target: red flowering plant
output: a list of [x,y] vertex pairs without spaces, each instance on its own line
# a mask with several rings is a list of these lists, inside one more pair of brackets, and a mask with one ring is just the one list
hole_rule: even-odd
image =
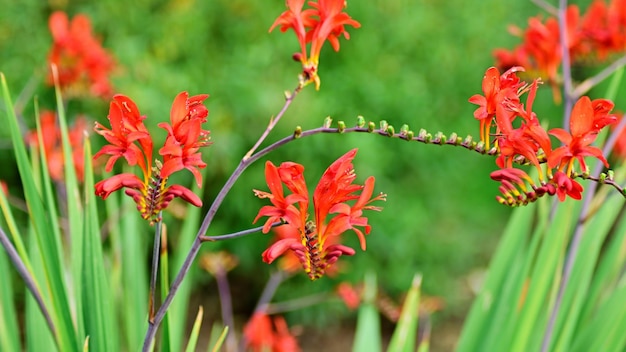
[[[294,253],[305,271],[312,280],[318,279],[325,274],[326,270],[336,262],[341,255],[354,255],[355,251],[351,248],[340,244],[335,244],[333,239],[350,229],[357,233],[362,251],[366,248],[365,235],[359,227],[364,228],[365,234],[369,234],[371,228],[362,210],[372,210],[381,211],[380,207],[369,205],[374,201],[385,200],[386,195],[382,194],[372,197],[375,179],[371,177],[367,178],[364,185],[354,184],[356,177],[352,163],[357,151],[353,149],[338,159],[324,172],[313,194],[314,220],[309,220],[309,195],[303,174],[304,166],[291,162],[282,163],[279,167],[268,161],[265,172],[269,192],[255,190],[255,195],[260,198],[268,198],[272,204],[261,208],[254,221],[258,220],[262,217],[268,217],[262,231],[267,234],[273,223],[284,220],[286,226],[291,227],[295,236],[282,239],[276,242],[263,253],[263,260],[269,264],[289,249]],[[290,191],[290,195],[284,196],[284,185]],[[331,213],[336,215],[329,220]],[[349,201],[355,201],[351,206]]]
[[[346,0],[330,0],[308,1],[311,8],[303,10],[305,0],[286,0],[288,9],[279,16],[270,28],[270,32],[279,25],[282,32],[292,29],[295,33],[300,46],[300,52],[293,55],[294,60],[301,62],[303,71],[300,77],[300,87],[313,82],[318,90],[321,82],[318,73],[318,68],[320,52],[325,42],[329,41],[335,51],[340,51],[339,36],[343,35],[348,40],[350,36],[344,27],[348,25],[356,28],[360,28],[360,23],[352,19],[348,14],[343,11],[346,6]],[[307,43],[311,43],[309,54],[307,51]]]
[[[111,55],[102,47],[99,40],[93,36],[89,18],[79,13],[70,21],[66,13],[58,11],[52,14],[49,19],[49,26],[53,39],[53,44],[48,56],[49,63],[55,65],[58,71],[58,82],[66,97],[82,96],[86,94],[107,99],[112,95],[112,88],[109,80],[109,76],[114,67],[114,62]],[[50,71],[47,82],[50,86],[54,84],[53,75]]]
[[[349,39],[346,27],[358,28],[361,24],[344,12],[347,3],[339,0],[304,1],[287,0],[287,8],[269,29],[294,30],[301,50],[293,56],[303,67],[294,94],[288,94],[281,110],[269,120],[269,125],[214,198],[195,236],[189,226],[176,248],[190,247],[177,258],[178,271],[168,288],[169,276],[163,276],[162,304],[156,312],[155,284],[159,258],[167,258],[168,243],[158,246],[161,238],[167,239],[167,231],[162,231],[162,211],[177,197],[200,208],[203,201],[187,187],[170,183],[170,176],[187,168],[200,188],[203,178],[200,170],[206,167],[200,149],[209,145],[209,131],[204,129],[209,113],[204,103],[208,95],[189,96],[185,91],[175,97],[170,112],[170,122],[156,124],[166,132],[165,143],[155,151],[155,142],[136,103],[125,95],[114,95],[109,105],[107,126],[97,122],[94,129],[108,143],[85,161],[86,213],[77,204],[70,233],[73,259],[79,258],[79,265],[65,271],[59,232],[48,229],[53,221],[39,198],[41,193],[31,174],[27,191],[36,229],[46,235],[39,238],[42,256],[56,280],[28,286],[43,312],[56,315],[47,321],[60,350],[75,350],[85,338],[100,350],[119,350],[116,339],[108,339],[107,328],[114,332],[115,318],[105,322],[91,320],[106,319],[107,290],[98,285],[106,285],[97,215],[93,199],[96,195],[105,199],[121,189],[134,201],[142,218],[156,227],[147,329],[142,350],[151,351],[159,327],[204,243],[275,230],[279,237],[267,248],[257,250],[268,265],[280,259],[280,270],[273,273],[245,329],[240,345],[252,350],[298,351],[298,344],[283,318],[270,318],[286,306],[269,304],[285,273],[302,269],[312,282],[337,271],[340,256],[353,256],[357,251],[345,244],[343,233],[353,230],[363,251],[366,247],[366,237],[372,230],[365,210],[380,211],[377,201],[387,201],[384,193],[374,194],[375,179],[372,175],[359,184],[353,163],[358,149],[353,149],[337,159],[325,170],[310,196],[303,165],[289,160],[278,165],[268,160],[265,165],[265,181],[269,190],[254,190],[254,195],[271,203],[261,206],[252,223],[264,220],[263,226],[218,236],[208,235],[209,228],[226,196],[247,167],[282,146],[297,139],[324,133],[363,133],[428,144],[460,146],[493,156],[499,169],[490,174],[500,185],[499,202],[512,206],[524,205],[552,195],[561,200],[586,198],[586,192],[578,179],[611,184],[622,193],[626,192],[610,178],[592,175],[589,157],[598,159],[597,167],[610,167],[604,151],[594,144],[605,127],[616,121],[611,100],[591,98],[565,87],[566,128],[545,129],[534,109],[539,87],[546,80],[555,91],[570,74],[567,68],[569,56],[592,55],[602,58],[623,50],[623,0],[606,5],[598,0],[581,19],[577,7],[561,8],[558,18],[530,19],[524,44],[510,51],[499,51],[500,68],[487,68],[482,81],[482,91],[468,100],[478,106],[473,115],[479,121],[480,141],[439,133],[432,135],[424,130],[414,133],[405,124],[397,131],[383,119],[379,127],[359,116],[354,127],[327,118],[322,126],[307,131],[298,126],[292,134],[256,152],[300,91],[311,82],[320,88],[319,65],[321,49],[327,40],[337,52],[340,36]],[[58,67],[57,84],[69,97],[85,91],[104,98],[113,92],[107,78],[113,60],[93,37],[88,19],[80,15],[70,22],[65,14],[55,12],[49,21],[55,42],[49,58]],[[336,291],[352,308],[379,309],[403,326],[391,341],[389,350],[414,350],[409,333],[416,332],[421,276],[417,274],[402,309],[376,292],[376,285],[367,276],[362,291],[342,284]],[[238,263],[229,253],[204,254],[201,264],[216,279],[222,307],[222,319],[229,328],[235,327],[226,273]],[[484,304],[479,308],[507,307],[504,316],[517,318],[516,304],[522,308],[538,280],[529,280],[530,272],[523,272],[515,285],[506,286],[505,291],[524,291],[513,303]],[[43,148],[49,156],[52,178],[64,160],[53,151],[58,132],[54,129],[53,116],[43,114]],[[62,303],[50,310],[41,296],[39,287],[49,287],[50,297],[77,297],[76,311],[94,305],[101,315],[84,310],[74,315]],[[134,170],[114,174],[93,185],[91,161],[106,157],[105,170],[110,173],[121,158]],[[165,337],[161,339],[168,349],[176,350],[174,339],[185,326],[171,311]],[[12,142],[19,146],[22,138],[13,108],[9,106]],[[545,267],[532,261],[544,251],[532,252],[518,267]],[[64,286],[75,284],[62,275],[71,271],[79,285],[68,295]],[[18,150],[21,170],[29,162],[25,151]],[[10,257],[19,269],[30,256]],[[488,287],[489,301],[501,299],[501,293]],[[562,241],[554,257],[562,258],[568,241]],[[11,244],[0,230],[0,239],[11,256]],[[17,270],[27,280],[37,277],[27,270]],[[535,178],[521,168],[526,164],[532,165]],[[561,273],[556,264],[545,272]],[[501,256],[513,262],[523,256]],[[137,314],[140,326],[147,314]],[[535,302],[545,301],[546,289]],[[526,249],[516,244],[508,247],[521,251]],[[144,267],[141,256],[134,264]],[[472,331],[490,331],[482,326]],[[71,194],[80,194],[75,186]],[[518,331],[516,324],[509,331]]]
[[123,157],[130,166],[139,166],[143,175],[142,179],[132,173],[122,173],[101,181],[95,185],[96,194],[105,199],[113,192],[125,188],[125,193],[133,198],[142,217],[152,223],[160,220],[160,212],[165,209],[171,200],[178,197],[197,207],[202,206],[202,201],[189,189],[180,185],[167,185],[168,178],[174,173],[186,168],[194,175],[197,185],[201,187],[202,177],[198,169],[206,167],[199,149],[209,145],[209,131],[202,129],[202,124],[207,121],[208,111],[203,102],[209,95],[198,95],[190,97],[187,92],[181,92],[174,100],[170,114],[170,123],[159,123],[158,126],[168,131],[164,146],[158,150],[164,161],[152,160],[153,148],[153,140],[143,121],[146,117],[141,115],[135,103],[128,97],[116,94],[111,102],[108,117],[111,126],[111,130],[97,122],[94,129],[110,143],[94,155],[94,160],[104,155],[110,155],[105,167],[107,172],[111,172],[116,161]]
[[[503,196],[498,196],[498,202],[509,205],[524,205],[542,196],[556,194],[562,202],[567,194],[574,199],[581,199],[582,186],[573,179],[580,175],[590,174],[583,157],[589,156],[596,157],[608,168],[608,162],[599,148],[591,145],[600,131],[617,120],[617,116],[610,114],[614,104],[605,98],[592,101],[586,96],[581,97],[574,106],[570,118],[570,133],[558,127],[548,132],[541,126],[532,108],[538,86],[541,82],[538,78],[530,84],[525,83],[516,76],[516,72],[523,72],[523,67],[513,67],[501,75],[494,66],[487,70],[483,79],[483,95],[475,95],[470,98],[470,102],[479,105],[474,114],[475,118],[480,119],[480,130],[481,140],[488,148],[493,135],[495,151],[498,155],[496,162],[502,170],[492,173],[491,178],[502,183],[500,190]],[[513,169],[514,163],[519,157],[537,168],[540,185],[536,185],[524,171]],[[549,134],[557,137],[564,145],[554,149]],[[578,174],[574,168],[574,160],[578,160],[581,168]],[[521,103],[520,97],[528,92],[526,104]],[[517,118],[521,121],[518,128],[512,127]],[[494,121],[496,128],[492,130],[491,126]],[[556,167],[556,173],[551,172]],[[530,188],[526,187],[525,183],[529,184]],[[547,168],[541,167],[545,163]]]
[[[578,5],[569,5],[564,13],[565,29],[565,46],[568,53],[567,59],[579,65],[587,64],[591,62],[601,62],[614,57],[623,56],[626,51],[626,17],[624,9],[626,1],[622,0],[613,0],[608,3],[603,0],[595,0],[582,15]],[[522,38],[523,42],[511,50],[499,48],[493,51],[498,66],[502,71],[514,66],[522,66],[529,70],[527,75],[543,77],[552,87],[555,101],[560,102],[561,98],[559,87],[563,81],[558,72],[563,60],[563,52],[561,48],[562,38],[558,20],[555,15],[544,19],[538,16],[528,19],[528,28],[524,30],[517,27],[511,27],[511,32]],[[556,9],[552,9],[552,13],[556,13]]]

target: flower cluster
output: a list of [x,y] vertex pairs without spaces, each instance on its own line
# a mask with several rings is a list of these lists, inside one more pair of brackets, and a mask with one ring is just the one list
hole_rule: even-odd
[[[61,141],[61,132],[56,120],[56,115],[53,111],[43,110],[40,115],[40,121],[42,134],[43,146],[46,157],[48,169],[51,179],[55,181],[62,181],[64,178],[64,167],[65,163]],[[84,175],[84,161],[83,142],[87,128],[87,121],[82,117],[78,117],[69,131],[69,140],[72,151],[72,160],[78,180],[82,182]],[[35,148],[39,147],[37,131],[30,131],[26,138],[28,144]]]
[[[301,52],[294,54],[294,59],[301,62],[303,69],[300,81],[302,86],[314,82],[317,90],[321,84],[318,74],[319,55],[323,46],[327,39],[335,51],[339,51],[339,36],[342,35],[349,40],[349,34],[344,28],[347,24],[357,29],[361,25],[342,10],[346,7],[346,0],[329,0],[309,1],[311,8],[303,10],[305,0],[286,0],[288,9],[279,16],[270,28],[270,32],[279,25],[281,31],[285,32],[291,28],[295,33],[299,42]],[[311,43],[310,55],[307,55],[307,43]]]
[[[66,96],[79,96],[87,92],[91,95],[108,99],[112,93],[112,86],[107,78],[115,65],[111,56],[92,35],[90,20],[84,15],[76,15],[70,22],[66,13],[58,11],[53,13],[49,19],[49,26],[53,39],[53,45],[48,56],[49,63],[57,66],[59,75],[59,83]],[[48,84],[54,84],[51,72],[48,77]]]
[[[574,62],[583,62],[593,60],[602,60],[614,53],[625,53],[626,47],[626,0],[613,0],[608,4],[602,0],[595,0],[582,16],[577,5],[568,6],[565,16],[566,25],[567,47],[570,56]],[[512,50],[502,49],[497,49],[493,51],[499,66],[503,71],[515,66],[522,66],[531,70],[530,75],[544,77],[552,85],[556,100],[561,98],[557,88],[560,81],[558,74],[558,69],[562,59],[561,41],[558,22],[557,18],[549,17],[544,21],[539,17],[529,18],[527,29],[523,30],[512,26],[512,32],[522,37],[524,41]]]
[[95,131],[106,139],[110,144],[105,146],[93,157],[95,159],[103,155],[110,155],[105,168],[107,172],[111,171],[116,161],[123,156],[130,166],[138,165],[143,173],[143,180],[131,173],[118,174],[99,182],[95,186],[97,195],[105,199],[113,192],[126,187],[126,194],[133,198],[143,218],[152,222],[160,220],[159,214],[173,198],[178,197],[198,207],[202,205],[201,199],[190,190],[180,185],[167,186],[168,177],[174,173],[185,168],[192,172],[199,187],[203,180],[199,169],[207,166],[202,160],[199,148],[209,145],[209,131],[202,129],[202,123],[207,122],[208,110],[202,103],[209,95],[198,95],[190,97],[187,92],[181,92],[174,100],[170,115],[170,123],[161,123],[157,125],[167,131],[167,137],[164,146],[159,149],[159,154],[163,157],[163,161],[155,160],[152,164],[153,143],[152,138],[143,122],[146,116],[141,116],[135,103],[129,98],[123,95],[115,95],[111,103],[108,118],[112,129],[108,129],[100,123],[96,123]]
[[297,352],[301,350],[295,337],[291,334],[284,318],[280,317],[275,317],[272,319],[266,314],[262,312],[256,312],[245,326],[243,332],[246,342],[246,349],[255,352],[269,351],[274,352]]
[[[372,197],[375,180],[372,176],[366,179],[364,185],[353,183],[356,177],[352,162],[358,150],[354,149],[345,154],[328,167],[322,176],[313,194],[314,220],[309,220],[309,195],[303,174],[304,167],[298,163],[284,162],[278,167],[268,161],[265,169],[266,181],[270,192],[255,190],[255,195],[261,198],[269,198],[272,204],[261,208],[254,222],[264,216],[268,217],[263,229],[264,234],[270,231],[272,224],[278,221],[285,221],[284,226],[292,228],[288,236],[276,242],[263,253],[263,261],[270,263],[290,249],[295,254],[304,270],[312,280],[318,279],[325,274],[328,268],[336,262],[341,255],[354,255],[354,249],[337,243],[337,237],[347,230],[353,230],[359,238],[361,247],[364,251],[366,247],[364,233],[358,227],[364,228],[365,235],[371,231],[367,218],[362,215],[364,210],[382,210],[369,204],[374,201],[385,200],[386,195],[382,194]],[[292,193],[285,197],[283,185]],[[355,200],[352,205],[346,203]],[[329,219],[331,213],[336,215]]]
[[[484,95],[474,95],[468,101],[479,106],[474,113],[474,117],[480,121],[480,132],[481,140],[488,148],[491,143],[491,136],[495,138],[495,145],[499,152],[496,164],[503,169],[493,173],[491,178],[502,183],[500,190],[504,197],[497,197],[502,204],[517,205],[527,204],[546,194],[552,195],[557,194],[560,200],[564,200],[567,195],[575,199],[581,199],[582,186],[573,179],[575,175],[574,162],[578,161],[581,173],[586,174],[590,172],[583,157],[590,156],[596,157],[608,168],[608,163],[601,150],[591,145],[601,129],[616,121],[616,116],[610,113],[614,105],[611,101],[604,99],[592,100],[584,95],[575,104],[571,113],[569,131],[559,128],[546,131],[541,125],[532,107],[540,80],[536,79],[530,84],[521,81],[516,72],[523,72],[523,67],[514,67],[501,74],[495,66],[486,70],[482,85]],[[514,161],[520,157],[536,167],[541,185],[537,187],[524,171],[513,168]],[[550,135],[555,137],[564,144],[553,150]],[[525,106],[521,101],[521,95],[528,93]],[[542,163],[548,164],[546,168],[542,168]],[[527,188],[525,183],[529,184],[532,189]]]

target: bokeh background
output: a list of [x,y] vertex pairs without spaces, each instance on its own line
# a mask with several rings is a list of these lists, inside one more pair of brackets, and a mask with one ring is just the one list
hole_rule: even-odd
[[[270,25],[285,8],[283,0],[196,0],[128,1],[0,0],[0,70],[6,74],[13,97],[23,97],[25,129],[34,127],[32,94],[38,96],[41,106],[54,109],[51,91],[42,84],[51,39],[46,21],[53,10],[87,14],[106,48],[115,56],[118,65],[112,80],[116,91],[132,97],[153,126],[168,119],[172,98],[183,89],[193,94],[209,93],[209,126],[214,144],[204,152],[208,164],[202,198],[208,206],[229,175],[284,102],[283,92],[295,88],[300,67],[290,56],[299,49],[294,33],[268,32]],[[350,148],[360,148],[354,165],[360,182],[370,175],[376,176],[376,189],[389,195],[382,213],[369,213],[372,228],[366,253],[358,250],[356,256],[342,259],[341,273],[312,283],[304,274],[290,278],[277,291],[275,302],[333,290],[339,282],[359,283],[366,272],[376,272],[381,290],[399,301],[416,271],[423,274],[423,295],[443,298],[446,307],[433,317],[432,350],[451,349],[474,294],[472,286],[479,281],[511,211],[495,202],[498,184],[488,178],[495,165],[492,158],[458,148],[409,143],[373,135],[349,134],[345,135],[318,135],[293,142],[267,156],[275,163],[290,160],[304,165],[311,190],[326,167]],[[376,123],[383,118],[398,129],[405,123],[415,130],[478,136],[478,125],[467,99],[480,91],[483,72],[494,63],[490,52],[497,47],[512,48],[519,40],[506,32],[509,24],[524,27],[528,18],[542,11],[529,1],[467,0],[434,1],[430,0],[351,0],[347,12],[363,26],[358,29],[348,28],[352,39],[342,40],[339,54],[325,46],[320,59],[321,90],[306,86],[268,140],[276,140],[290,134],[297,125],[305,129],[319,127],[327,115],[353,126],[358,114]],[[273,267],[261,262],[261,254],[271,241],[271,236],[255,235],[205,246],[204,251],[228,250],[238,257],[239,265],[230,275],[236,316],[240,325],[253,308]],[[286,314],[290,324],[300,327],[299,339],[306,350],[319,350],[319,341],[338,346],[349,346],[355,316],[336,299]],[[249,168],[239,180],[220,209],[209,234],[219,235],[249,228],[259,208],[267,202],[254,198],[252,188],[264,189],[263,160]],[[209,306],[207,320],[220,318],[214,279],[197,268],[194,304]],[[0,179],[8,180],[11,188],[20,188],[6,131],[0,127],[0,163]],[[84,113],[92,120],[104,121],[108,108],[105,102],[90,100],[68,105],[69,115]],[[561,118],[548,88],[543,88],[535,106],[541,118],[555,125]],[[170,226],[172,251],[186,250],[176,246],[176,223]],[[149,253],[152,231],[146,226],[146,234],[127,234],[146,237],[145,253]],[[357,237],[346,233],[345,244],[358,248]],[[191,184],[191,175],[185,174],[175,180]]]

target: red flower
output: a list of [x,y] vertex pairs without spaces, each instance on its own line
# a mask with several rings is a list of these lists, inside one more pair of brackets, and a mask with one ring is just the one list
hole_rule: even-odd
[[196,168],[207,166],[202,162],[199,148],[208,145],[208,131],[202,129],[201,124],[205,122],[209,112],[202,103],[209,95],[199,95],[188,98],[188,92],[182,92],[175,98],[171,112],[171,124],[163,123],[158,125],[168,131],[168,136],[160,153],[164,158],[164,164],[156,159],[154,168],[152,165],[153,141],[143,122],[145,117],[141,115],[135,103],[128,96],[116,95],[111,103],[108,118],[111,125],[111,130],[96,122],[95,130],[110,143],[95,154],[94,159],[104,155],[109,155],[105,170],[110,172],[118,158],[124,157],[130,166],[138,165],[143,173],[143,180],[130,173],[118,174],[95,184],[96,194],[105,199],[113,192],[126,187],[125,193],[133,198],[143,218],[151,222],[160,220],[159,213],[166,208],[171,200],[178,197],[198,207],[202,206],[201,199],[190,190],[180,185],[167,186],[168,177],[175,172],[187,167],[193,173],[199,186],[202,180],[201,175]]
[[296,352],[300,351],[296,338],[290,333],[285,320],[281,317],[276,317],[272,320],[269,316],[262,312],[259,312],[254,314],[245,326],[243,332],[246,342],[246,348],[255,352]]
[[168,133],[165,145],[159,150],[159,154],[164,157],[164,161],[161,176],[165,178],[175,172],[185,168],[192,172],[198,185],[201,186],[202,177],[198,168],[203,168],[207,166],[202,160],[199,148],[209,145],[209,131],[202,129],[202,123],[207,122],[208,110],[202,103],[209,95],[199,95],[189,98],[187,92],[182,92],[176,97],[172,106],[170,117],[171,124],[165,123],[159,123],[158,126],[165,129]]
[[[93,37],[89,19],[84,15],[77,15],[70,23],[67,14],[58,10],[50,16],[49,27],[53,37],[53,45],[49,54],[49,62],[56,65],[58,69],[60,86],[64,89],[66,95],[74,96],[88,93],[92,95],[106,98],[111,95],[112,89],[108,77],[114,66],[113,59],[102,47],[99,41]],[[51,72],[47,80],[50,85],[54,84]]]
[[550,134],[558,138],[564,145],[554,150],[548,159],[548,166],[551,168],[558,167],[558,171],[565,171],[565,175],[572,175],[574,160],[578,160],[583,173],[589,171],[584,160],[584,156],[594,156],[604,163],[607,168],[609,166],[600,149],[591,145],[595,140],[599,131],[607,125],[615,121],[617,117],[608,114],[613,106],[612,102],[602,99],[592,101],[587,97],[583,95],[575,104],[572,111],[570,121],[570,132],[557,128],[550,130]]
[[[301,165],[290,162],[283,163],[278,167],[268,161],[266,165],[266,179],[270,192],[254,191],[259,198],[269,198],[272,204],[261,208],[254,222],[264,216],[268,217],[262,232],[267,233],[273,223],[282,220],[295,230],[298,236],[281,239],[268,248],[263,254],[263,260],[269,264],[288,250],[292,250],[299,260],[306,273],[314,280],[324,275],[326,271],[342,255],[351,255],[355,253],[353,249],[333,242],[333,238],[348,230],[353,230],[359,238],[362,250],[366,247],[364,233],[359,227],[364,229],[365,234],[370,233],[370,226],[362,215],[363,210],[381,210],[381,208],[369,205],[372,201],[385,200],[385,195],[381,194],[372,198],[375,178],[369,177],[363,185],[353,183],[356,177],[353,168],[352,161],[358,150],[354,149],[339,158],[323,174],[314,192],[313,199],[315,221],[308,221],[308,213],[309,196],[303,174],[304,169]],[[283,185],[292,193],[288,196],[284,196]],[[329,220],[329,214],[336,214]],[[348,201],[355,201],[351,206]]]
[[574,180],[568,177],[565,173],[559,171],[554,174],[553,180],[551,178],[550,184],[555,186],[557,195],[560,201],[564,201],[567,195],[574,199],[579,200],[582,198],[583,187],[578,183]]
[[[356,28],[360,28],[360,23],[354,20],[342,10],[347,6],[345,0],[323,0],[308,2],[312,9],[302,10],[305,0],[286,0],[288,9],[279,16],[270,28],[270,32],[278,25],[283,33],[292,28],[296,34],[301,51],[293,57],[302,63],[303,69],[301,86],[314,82],[319,90],[320,80],[317,71],[321,49],[327,39],[335,51],[339,50],[339,36],[342,35],[349,40],[349,35],[345,28],[346,24]],[[307,55],[306,44],[311,43],[310,55]]]
[[482,142],[489,148],[490,144],[490,135],[491,125],[496,114],[497,107],[505,102],[505,98],[510,102],[519,102],[517,91],[523,85],[515,73],[519,71],[523,71],[523,68],[517,66],[511,68],[501,75],[496,67],[490,67],[485,73],[482,83],[482,88],[484,96],[477,94],[470,97],[469,102],[480,106],[474,111],[474,117],[480,121],[480,137]]
[[[43,146],[46,156],[48,169],[51,179],[57,181],[62,181],[64,178],[64,164],[65,166],[61,137],[61,132],[56,121],[56,116],[54,112],[43,110],[40,115],[40,123],[42,132]],[[75,120],[73,127],[69,131],[69,139],[72,150],[72,160],[78,180],[82,181],[84,177],[84,163],[83,142],[85,137],[86,127],[86,121],[82,116]],[[39,145],[36,131],[31,131],[27,136],[27,141],[31,146],[36,147]]]

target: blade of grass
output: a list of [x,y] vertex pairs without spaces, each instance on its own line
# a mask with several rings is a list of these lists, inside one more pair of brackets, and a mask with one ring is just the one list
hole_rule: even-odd
[[107,203],[109,217],[119,215],[112,215],[122,212],[120,221],[121,225],[120,249],[121,253],[122,278],[122,305],[124,309],[121,313],[124,318],[123,325],[123,332],[126,336],[126,342],[129,350],[136,351],[140,349],[143,342],[144,333],[147,328],[147,318],[148,277],[146,268],[147,256],[146,246],[147,242],[143,230],[143,221],[136,212],[123,211],[127,209],[136,209],[132,198],[122,194],[121,199],[114,199]]
[[541,341],[541,335],[545,329],[549,313],[548,307],[555,298],[561,273],[564,256],[571,235],[572,221],[571,214],[577,214],[580,207],[577,201],[567,200],[556,207],[555,213],[543,236],[543,240],[537,256],[535,264],[529,280],[529,285],[518,320],[516,322],[514,343],[510,346],[501,345],[500,348],[509,348],[511,352],[518,351],[539,350]]
[[5,77],[1,72],[0,77],[6,110],[9,116],[7,120],[9,127],[19,173],[21,178],[34,232],[36,239],[41,242],[38,247],[40,251],[47,276],[45,278],[51,290],[50,295],[52,304],[51,315],[53,320],[58,328],[56,340],[60,349],[70,351],[78,349],[79,345],[69,307],[67,292],[64,280],[64,271],[61,261],[60,239],[52,224],[49,214],[50,203],[45,206],[37,188],[37,186],[18,124],[13,107]]
[[[69,139],[68,126],[65,109],[60,87],[57,67],[53,64],[51,67],[55,89],[56,106],[63,153],[64,166],[65,202],[61,202],[67,209],[67,218],[69,226],[68,230],[70,253],[69,259],[72,267],[72,278],[73,290],[70,291],[71,299],[75,305],[75,311],[77,316],[84,315],[82,300],[82,288],[86,286],[82,284],[83,256],[83,213],[82,204],[74,162],[72,147]],[[81,319],[76,319],[77,328],[79,336],[85,336],[84,328]],[[43,142],[39,144],[43,147]],[[87,172],[86,164],[85,168]]]
[[536,210],[530,207],[523,207],[514,210],[512,215],[508,222],[499,245],[489,266],[489,270],[482,289],[473,304],[467,318],[457,347],[458,351],[477,351],[483,349],[484,336],[489,336],[488,332],[496,321],[494,316],[497,312],[493,302],[499,299],[510,305],[511,300],[501,295],[509,278],[509,264],[511,260],[521,254],[525,246],[526,234],[530,232],[533,217]]
[[83,252],[83,267],[81,271],[82,295],[85,309],[82,313],[86,334],[89,338],[89,347],[91,351],[112,351],[119,350],[119,339],[117,330],[113,329],[114,323],[113,307],[109,295],[108,279],[105,273],[104,262],[100,240],[100,234],[98,220],[98,214],[94,192],[94,183],[91,160],[91,148],[87,138],[84,143],[85,157],[85,215],[82,254]]
[[4,282],[0,287],[0,350],[5,351],[18,351],[22,350],[18,328],[17,312],[15,308],[14,293],[12,282],[12,276],[5,251],[0,249],[0,277],[2,277]]
[[411,287],[406,296],[398,323],[391,338],[387,351],[392,352],[410,352],[415,350],[415,344],[417,336],[417,332],[419,315],[420,288],[422,279],[421,275],[416,274],[413,279]]
[[[229,331],[229,326],[221,326],[215,323],[212,328],[209,346],[207,350],[213,352],[220,352],[224,342]],[[221,333],[217,334],[221,329]]]
[[372,352],[381,351],[382,347],[380,323],[380,317],[374,301],[376,296],[377,288],[376,276],[372,273],[368,273],[365,278],[364,296],[362,304],[358,311],[357,323],[353,347],[353,351],[368,351]]
[[[25,340],[26,350],[31,352],[48,351],[54,352],[60,350],[57,346],[58,342],[46,324],[41,311],[29,290],[26,294],[25,317]],[[40,254],[41,252],[38,246],[38,241],[31,228],[29,231],[28,242],[28,249],[30,257],[30,261],[33,268],[33,272],[37,281],[45,282],[45,270],[43,260]],[[50,299],[49,290],[44,293],[44,299],[49,307],[50,305]],[[47,291],[50,288],[46,287]]]
[[555,322],[553,343],[549,350],[562,351],[567,351],[573,337],[580,313],[585,302],[596,264],[604,241],[616,219],[620,211],[620,205],[625,201],[612,196],[586,225],[581,224],[577,226],[584,226],[581,244],[581,248],[585,249],[584,255],[577,256],[568,285],[564,292],[560,310]]
[[203,315],[203,310],[202,306],[200,306],[189,338],[189,341],[185,350],[187,352],[191,352],[196,351],[196,348],[199,334],[202,323]]

